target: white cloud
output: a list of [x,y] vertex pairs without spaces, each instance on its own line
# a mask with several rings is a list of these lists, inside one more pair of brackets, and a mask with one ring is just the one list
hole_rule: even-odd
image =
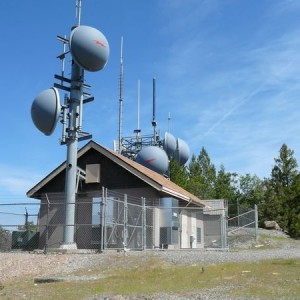
[[[297,134],[300,130],[300,125],[298,121],[300,82],[300,33],[298,29],[276,32],[272,32],[272,25],[278,22],[278,12],[275,6],[273,13],[269,11],[264,20],[266,26],[261,28],[261,32],[255,33],[242,45],[234,45],[230,48],[226,41],[226,32],[215,33],[207,39],[209,30],[202,27],[201,18],[189,20],[190,32],[186,35],[180,35],[170,46],[167,57],[162,64],[164,79],[171,87],[164,98],[173,100],[169,110],[174,115],[181,116],[173,122],[181,123],[175,128],[179,131],[175,135],[185,135],[196,156],[202,146],[209,149],[209,153],[215,161],[217,165],[222,163],[233,171],[252,172],[262,176],[269,176],[273,162],[273,158],[277,155],[282,144],[286,143],[292,149],[300,146],[296,140]],[[290,1],[284,1],[285,7],[296,4]],[[181,22],[175,19],[173,23],[186,28]],[[215,6],[209,13],[217,13],[219,8]],[[173,9],[177,8],[179,13],[180,8],[174,5]],[[193,7],[198,9],[202,4]],[[176,18],[176,14],[171,15]]]
[[0,172],[2,175],[0,179],[0,190],[1,200],[10,199],[18,199],[23,197],[26,198],[26,193],[30,188],[34,186],[41,177],[39,174],[36,174],[31,170],[19,168],[19,169],[12,165],[5,165],[1,164],[0,167]]

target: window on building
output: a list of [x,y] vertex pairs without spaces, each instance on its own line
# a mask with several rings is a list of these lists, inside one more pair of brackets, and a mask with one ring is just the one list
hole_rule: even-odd
[[100,225],[101,223],[101,208],[102,198],[100,197],[96,197],[92,198],[92,225]]
[[[104,215],[105,213],[105,222],[111,224],[115,222],[119,219],[118,218],[120,214],[119,209],[120,211],[119,205],[118,198],[108,197],[106,200],[105,208],[105,212],[103,212]],[[93,197],[92,200],[92,225],[99,225],[102,223],[102,210],[104,207],[102,201],[102,197]]]

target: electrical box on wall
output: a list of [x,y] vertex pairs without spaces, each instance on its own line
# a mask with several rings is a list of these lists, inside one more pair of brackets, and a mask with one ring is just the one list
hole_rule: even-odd
[[87,164],[86,167],[86,183],[100,183],[100,172],[101,168],[100,164]]

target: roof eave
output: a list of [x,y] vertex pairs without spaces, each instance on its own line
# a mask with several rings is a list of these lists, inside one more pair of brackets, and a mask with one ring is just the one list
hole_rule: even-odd
[[[54,178],[61,172],[66,168],[66,161],[65,161],[62,163],[48,175],[45,177],[40,181],[32,188],[26,193],[26,196],[30,198],[34,198],[33,195],[50,181]],[[90,142],[87,144],[82,148],[78,151],[78,157],[82,156],[85,153],[90,149],[92,148],[91,142]]]
[[[202,206],[206,206],[201,200],[196,197],[192,197],[181,193],[167,187],[162,184],[151,178],[151,176],[145,174],[139,170],[127,163],[124,159],[113,153],[104,147],[100,145],[93,141],[91,141],[83,147],[78,151],[78,158],[88,151],[92,148],[96,149],[101,153],[106,156],[113,161],[132,174],[148,184],[150,186],[160,192],[162,192],[188,202],[192,202]],[[34,194],[44,186],[56,176],[66,168],[66,162],[64,162],[43,179],[40,182],[27,192],[27,197],[33,198]]]

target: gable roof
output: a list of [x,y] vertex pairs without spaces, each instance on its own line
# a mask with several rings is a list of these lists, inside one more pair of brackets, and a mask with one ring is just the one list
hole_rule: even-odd
[[[94,149],[134,175],[158,191],[165,193],[169,195],[188,202],[191,202],[196,205],[205,206],[205,202],[200,199],[174,183],[168,179],[161,175],[124,156],[106,148],[100,145],[93,141],[90,141],[78,151],[78,159],[84,154],[91,149]],[[47,176],[27,192],[27,197],[33,197],[34,194],[55,177],[61,172],[65,169],[65,162],[59,166],[55,169]]]

